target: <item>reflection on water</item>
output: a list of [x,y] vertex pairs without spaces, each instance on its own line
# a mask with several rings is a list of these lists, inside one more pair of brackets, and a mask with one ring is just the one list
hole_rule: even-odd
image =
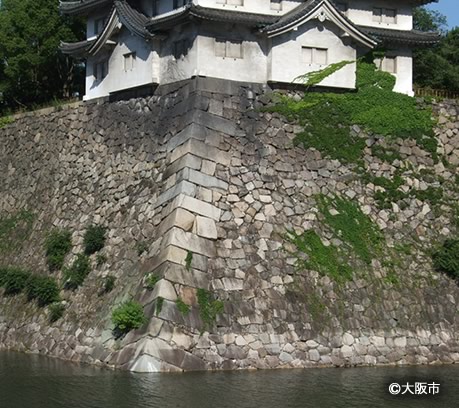
[[[117,372],[73,364],[43,357],[6,352],[0,352],[0,408],[137,408],[150,407],[173,408],[279,408],[320,408],[337,407],[350,408],[409,407],[424,408],[439,407],[446,408],[458,406],[456,396],[459,392],[459,366],[394,368],[319,369],[301,370],[169,374],[135,374],[124,372]],[[390,397],[387,389],[390,382],[430,382],[435,381],[441,384],[441,395],[434,397]]]

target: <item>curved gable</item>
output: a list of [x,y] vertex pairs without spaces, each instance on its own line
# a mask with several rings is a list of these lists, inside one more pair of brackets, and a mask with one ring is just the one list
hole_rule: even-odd
[[294,9],[285,15],[275,23],[267,26],[262,29],[269,37],[273,37],[278,36],[295,29],[309,21],[317,19],[321,22],[330,21],[342,30],[356,41],[369,48],[374,48],[377,44],[377,42],[361,30],[339,12],[329,0],[309,0]]

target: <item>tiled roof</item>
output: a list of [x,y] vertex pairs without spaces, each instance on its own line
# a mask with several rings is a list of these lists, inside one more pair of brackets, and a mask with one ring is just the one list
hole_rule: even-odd
[[150,38],[152,35],[145,27],[149,20],[149,18],[143,14],[131,7],[127,2],[123,1],[115,1],[115,7],[118,13],[121,23],[123,23],[130,32],[144,38]]
[[274,23],[266,26],[262,31],[273,31],[281,28],[290,24],[304,16],[310,13],[322,0],[306,0],[306,1],[288,12],[280,17],[276,19]]
[[91,41],[86,40],[84,41],[72,43],[61,42],[60,46],[60,50],[65,54],[74,56],[75,57],[84,57],[85,55],[91,47],[95,42],[95,40],[91,40]]
[[424,32],[417,30],[401,30],[381,28],[377,27],[359,26],[361,30],[377,40],[379,42],[400,43],[410,45],[429,45],[437,43],[440,39],[440,35],[438,33],[430,32]]
[[96,55],[107,43],[117,28],[118,24],[121,23],[133,34],[137,35],[147,40],[151,39],[154,35],[144,27],[149,20],[149,18],[133,8],[126,1],[115,1],[108,19],[101,33],[94,39],[90,41],[84,41],[76,43],[61,43],[60,49],[63,53],[79,57],[90,55]]
[[64,14],[75,15],[79,15],[86,14],[92,10],[99,7],[109,5],[114,2],[111,0],[74,0],[72,1],[60,1],[59,7],[60,11]]
[[159,16],[151,19],[147,26],[150,31],[161,30],[174,25],[183,20],[193,17],[205,20],[223,22],[238,23],[255,27],[261,27],[261,26],[274,23],[278,18],[277,16],[245,12],[235,10],[219,9],[204,7],[190,3],[187,4],[187,5],[163,16]]

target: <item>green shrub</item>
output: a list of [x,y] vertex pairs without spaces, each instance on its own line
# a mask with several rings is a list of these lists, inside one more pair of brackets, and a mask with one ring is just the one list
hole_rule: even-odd
[[50,233],[46,239],[45,244],[47,263],[51,271],[58,270],[62,268],[64,261],[66,255],[68,254],[72,247],[71,232],[67,230],[54,229]]
[[159,296],[156,300],[155,306],[156,314],[159,315],[161,313],[164,302],[164,298],[160,297]]
[[64,304],[60,303],[54,303],[49,306],[49,319],[51,323],[52,323],[58,320],[62,317],[65,310],[65,308]]
[[50,277],[31,275],[28,280],[26,284],[25,290],[29,301],[36,299],[38,303],[38,305],[42,307],[59,301],[59,288],[57,283],[55,279]]
[[144,253],[149,249],[149,245],[147,242],[143,241],[140,241],[135,244],[135,248],[137,252],[138,256],[140,256]]
[[104,293],[108,293],[112,291],[114,289],[116,280],[116,277],[112,276],[113,275],[109,275],[104,278],[103,291]]
[[96,263],[97,267],[100,267],[107,262],[107,256],[103,254],[97,254],[96,257]]
[[4,267],[0,267],[0,288],[3,287],[6,281],[6,277],[8,272],[8,268]]
[[200,308],[200,315],[202,320],[204,324],[204,329],[209,328],[215,323],[217,315],[223,312],[224,308],[223,302],[215,299],[211,292],[205,289],[199,288],[197,292],[198,303]]
[[12,117],[8,116],[2,116],[4,117],[0,117],[0,129],[14,122],[14,119]]
[[151,274],[147,276],[145,283],[146,288],[149,290],[153,290],[155,286],[160,279],[161,278],[157,275],[155,274]]
[[84,281],[86,277],[89,273],[91,268],[90,265],[90,260],[88,256],[82,254],[78,254],[77,257],[70,267],[64,269],[65,288],[74,290],[79,287]]
[[35,216],[32,212],[25,210],[21,210],[14,214],[9,214],[6,216],[0,215],[0,252],[7,253],[15,252],[16,253],[20,251],[24,243],[30,236],[35,218]]
[[185,260],[185,266],[187,270],[191,270],[191,268],[193,257],[193,252],[188,250],[187,253]]
[[127,301],[115,309],[112,314],[112,321],[115,326],[115,330],[121,333],[126,333],[134,329],[140,328],[146,321],[142,305],[134,301]]
[[449,276],[454,279],[459,280],[459,239],[447,239],[444,243],[440,249],[434,253],[432,257],[434,266],[436,270],[445,273]]
[[21,293],[25,289],[27,282],[31,275],[30,272],[23,270],[19,268],[8,268],[8,269],[2,280],[3,282],[3,286],[5,290],[5,294],[10,295],[15,295]]
[[83,242],[84,248],[84,253],[89,256],[99,251],[104,247],[106,238],[106,228],[102,226],[98,225],[92,225],[87,228],[85,233]]
[[189,305],[188,305],[180,298],[179,297],[176,301],[176,305],[179,311],[184,315],[188,315],[191,309]]

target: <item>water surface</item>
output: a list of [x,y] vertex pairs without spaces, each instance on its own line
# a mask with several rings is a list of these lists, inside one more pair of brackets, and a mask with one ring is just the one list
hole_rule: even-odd
[[[459,366],[392,368],[311,369],[305,370],[277,370],[271,371],[168,374],[137,374],[111,371],[87,366],[82,366],[45,357],[8,352],[0,352],[0,408],[142,408],[147,407],[170,408],[325,408],[333,407],[354,408],[375,408],[384,407],[405,408],[458,407],[459,383]],[[394,382],[407,383],[435,381],[440,384],[440,395],[427,397],[390,396],[387,390],[389,384]]]

